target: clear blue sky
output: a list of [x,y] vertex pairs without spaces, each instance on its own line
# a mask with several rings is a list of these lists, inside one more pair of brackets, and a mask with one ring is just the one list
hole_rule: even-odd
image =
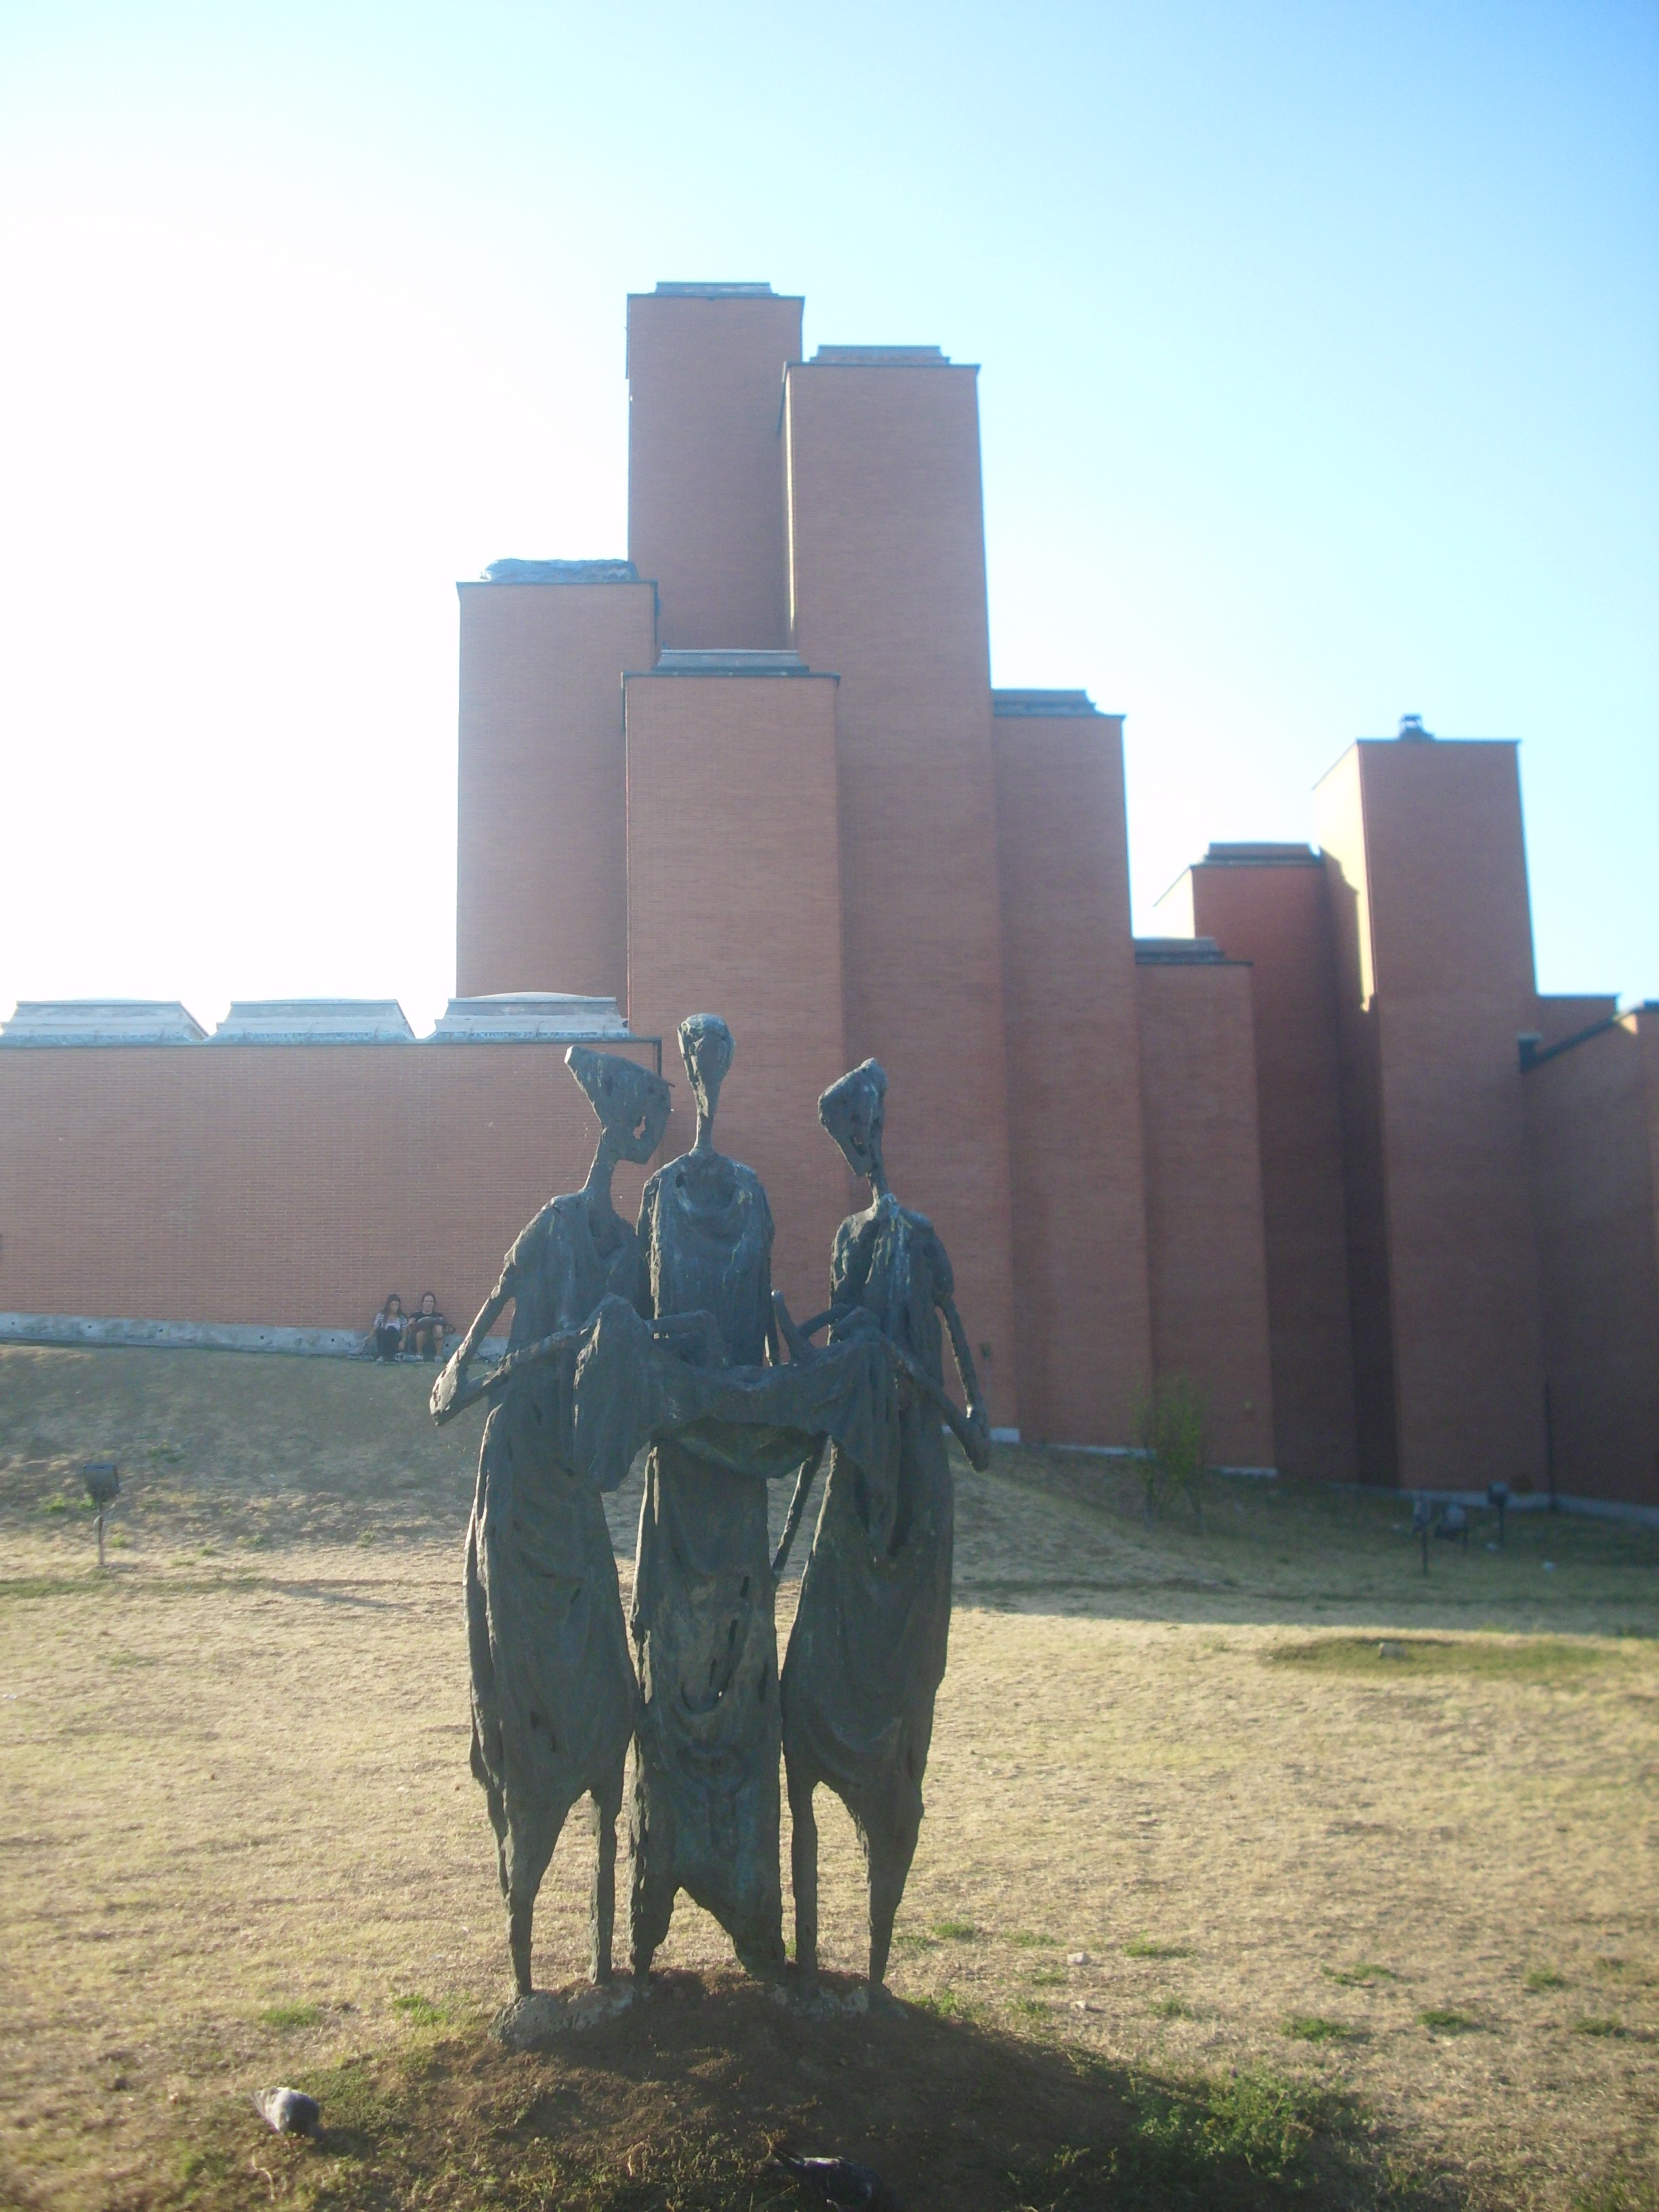
[[0,4],[0,741],[4,756],[0,995],[179,995],[210,1021],[232,995],[396,994],[427,1018],[452,988],[455,582],[501,555],[607,556],[624,550],[623,295],[665,276],[760,278],[807,295],[807,342],[932,342],[981,364],[994,676],[1000,684],[1079,684],[1127,716],[1138,918],[1208,839],[1311,835],[1310,785],[1355,735],[1389,735],[1406,710],[1443,734],[1521,738],[1541,982],[1659,998],[1659,13],[1630,0],[979,6],[387,5]]

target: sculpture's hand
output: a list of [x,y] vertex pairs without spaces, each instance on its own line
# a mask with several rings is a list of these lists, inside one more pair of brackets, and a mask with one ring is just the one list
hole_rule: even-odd
[[470,1365],[489,1328],[515,1294],[518,1267],[509,1255],[493,1291],[435,1380],[428,1404],[435,1424],[441,1425],[483,1394],[477,1387],[463,1395]]
[[459,1410],[455,1402],[465,1380],[465,1371],[459,1350],[446,1363],[434,1381],[428,1401],[430,1414],[435,1424],[443,1425]]
[[989,1467],[991,1456],[991,1439],[989,1422],[983,1408],[972,1401],[968,1405],[962,1440],[965,1452],[975,1471],[983,1472]]

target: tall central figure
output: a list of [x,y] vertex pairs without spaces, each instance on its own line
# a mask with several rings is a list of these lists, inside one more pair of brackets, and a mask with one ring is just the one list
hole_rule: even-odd
[[[719,1920],[749,1972],[772,1979],[783,1972],[780,1866],[778,1669],[765,1480],[732,1471],[689,1437],[656,1443],[649,1456],[638,1546],[631,1623],[643,1700],[630,1819],[633,1854],[632,1961],[636,1984],[643,1985],[681,1887]],[[697,1106],[694,1147],[656,1172],[645,1187],[639,1224],[654,1316],[703,1312],[714,1316],[722,1365],[758,1366],[776,1346],[769,1270],[774,1225],[764,1188],[754,1171],[715,1151],[712,1132],[720,1088],[734,1054],[731,1031],[719,1018],[702,1013],[680,1024],[679,1047]]]

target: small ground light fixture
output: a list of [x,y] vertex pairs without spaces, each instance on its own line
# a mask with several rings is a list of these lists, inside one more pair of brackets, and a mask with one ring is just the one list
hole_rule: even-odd
[[1421,1548],[1422,1571],[1425,1577],[1429,1571],[1429,1542],[1434,1516],[1431,1502],[1426,1495],[1419,1493],[1414,1501],[1412,1524],[1413,1531],[1419,1538]]
[[119,1495],[120,1488],[118,1464],[112,1460],[85,1462],[82,1472],[87,1492],[97,1510],[96,1528],[99,1566],[101,1571],[105,1565],[105,1520],[106,1510]]
[[1443,1505],[1436,1522],[1434,1534],[1439,1539],[1449,1541],[1461,1541],[1465,1551],[1468,1549],[1470,1525],[1468,1510],[1461,1504],[1454,1501]]

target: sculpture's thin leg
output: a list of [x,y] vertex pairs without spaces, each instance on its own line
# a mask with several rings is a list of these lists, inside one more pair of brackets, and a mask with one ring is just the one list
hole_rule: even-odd
[[791,1772],[787,1779],[792,1821],[791,1869],[794,1906],[796,1964],[800,1983],[809,1989],[816,1984],[818,1971],[818,1838],[813,1804],[814,1784]]
[[509,1946],[516,1990],[520,1996],[527,1996],[532,1993],[532,1937],[534,1900],[531,1899],[510,1902],[508,1910]]
[[653,1957],[668,1933],[677,1888],[673,1827],[665,1790],[657,1792],[655,1803],[643,1772],[635,1772],[631,1826],[633,1877],[630,1906],[630,1962],[635,1984],[641,1989],[648,1979]]
[[623,1787],[619,1774],[612,1789],[607,1788],[603,1796],[595,1793],[596,1856],[591,1900],[591,1978],[596,1985],[606,1985],[611,1979],[615,1911],[616,1826],[621,1810]]
[[894,1923],[903,1894],[919,1837],[921,1808],[918,1799],[913,1815],[902,1808],[896,1818],[888,1808],[888,1818],[858,1824],[864,1842],[868,1871],[870,1944],[868,1978],[872,1995],[883,1990],[890,1950]]
[[872,1990],[884,1985],[890,1954],[894,1923],[908,1875],[908,1865],[896,1865],[872,1853],[869,1884],[869,1917],[870,1936],[868,1979]]
[[531,1966],[532,1924],[535,1902],[568,1811],[568,1806],[554,1815],[541,1817],[530,1823],[510,1820],[507,1849],[508,1928],[509,1948],[518,1994],[526,1996],[532,1992]]

